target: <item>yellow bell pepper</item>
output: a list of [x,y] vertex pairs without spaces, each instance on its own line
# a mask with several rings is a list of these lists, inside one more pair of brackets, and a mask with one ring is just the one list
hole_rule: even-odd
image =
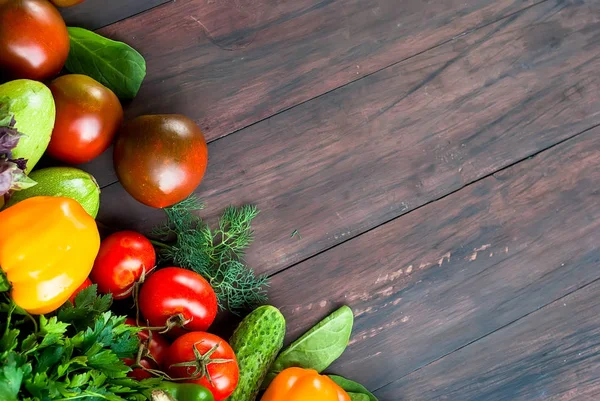
[[76,200],[62,197],[34,197],[25,200],[5,210],[0,213],[0,277],[0,287],[8,281],[11,287],[11,297],[16,304],[31,314],[45,314],[58,309],[87,278],[91,270],[100,245],[100,237],[96,223]]
[[338,385],[328,377],[319,375],[316,370],[293,367],[284,370],[275,377],[261,399],[261,401],[350,401],[349,395]]

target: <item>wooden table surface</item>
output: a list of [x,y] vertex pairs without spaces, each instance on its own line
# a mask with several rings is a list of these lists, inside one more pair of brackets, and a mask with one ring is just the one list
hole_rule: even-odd
[[[89,0],[64,12],[68,22],[129,43],[145,56],[149,72],[138,96],[125,110],[128,117],[149,113],[183,113],[197,121],[209,141],[209,170],[197,193],[207,204],[206,216],[213,217],[229,204],[255,203],[262,211],[255,223],[256,239],[246,259],[258,272],[272,275],[271,300],[287,316],[290,340],[341,304],[351,305],[357,317],[350,348],[329,370],[362,382],[383,401],[600,400],[600,0],[144,0]],[[163,213],[134,202],[116,181],[109,151],[83,168],[93,173],[103,188],[99,220],[107,225],[146,231],[163,219]]]

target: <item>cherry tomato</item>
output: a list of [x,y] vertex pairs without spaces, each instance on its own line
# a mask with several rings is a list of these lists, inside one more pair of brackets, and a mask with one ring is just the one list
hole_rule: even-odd
[[[164,371],[173,378],[184,378],[193,376],[196,369],[196,363],[197,359],[194,352],[194,347],[203,357],[201,363],[206,364],[209,378],[205,376],[200,378],[185,381],[199,384],[210,390],[214,397],[215,401],[221,401],[228,397],[236,388],[239,377],[239,371],[237,362],[234,352],[227,342],[216,335],[204,332],[190,332],[180,337],[170,346],[163,364]],[[176,367],[172,365],[190,362],[190,366]],[[210,361],[220,359],[219,363]]]
[[48,0],[0,0],[0,70],[10,79],[24,78],[36,80],[42,80],[50,78],[58,74],[61,70],[68,56],[70,45],[70,41],[65,23],[57,9]]
[[68,74],[55,79],[49,86],[53,94],[56,106],[56,119],[50,143],[47,150],[50,155],[59,160],[73,164],[81,164],[89,161],[98,156],[109,147],[123,119],[123,109],[117,97],[112,91],[90,77],[78,74]]
[[[149,369],[159,369],[163,362],[170,344],[165,338],[156,332],[152,332],[152,337],[150,341],[147,345],[149,355],[152,357],[142,357],[139,364]],[[127,376],[140,380],[152,377],[154,376],[152,374],[140,368],[136,368],[129,372]],[[149,330],[145,330],[138,333],[138,337],[142,343],[147,343],[149,338]],[[131,326],[137,326],[135,319],[129,318],[124,322]],[[123,361],[129,366],[134,364],[135,360],[131,358],[124,358]]]
[[[146,379],[155,377],[155,376],[141,368],[135,368],[128,372],[127,376],[136,380],[140,381]],[[143,368],[157,370],[158,368],[155,362],[148,358],[142,358],[139,363]],[[128,366],[132,366],[136,362],[134,358],[122,358],[123,362]]]
[[79,286],[69,298],[69,299],[74,306],[75,304],[75,299],[78,294],[84,289],[92,285],[93,284],[91,280],[88,278],[86,278],[84,282]]
[[206,170],[208,159],[208,151],[204,137],[198,126],[190,119],[181,115],[148,115],[138,117],[124,125],[120,131],[114,149],[115,170],[124,188],[138,201],[152,207],[162,208],[176,203],[188,197],[200,183]]
[[156,255],[153,246],[147,238],[135,231],[120,231],[109,236],[102,241],[99,251],[94,263],[90,277],[97,285],[99,293],[111,293],[114,299],[124,299],[131,295],[133,285],[140,280],[142,274],[150,272],[155,267]]
[[54,5],[58,7],[70,7],[79,4],[83,3],[84,0],[51,0]]
[[[164,326],[169,318],[180,315],[187,323],[183,326],[186,330],[195,331],[204,331],[213,323],[217,312],[217,299],[214,291],[208,282],[203,277],[196,273],[182,268],[174,267],[167,267],[154,272],[142,285],[139,296],[139,304],[140,310],[151,326]],[[175,335],[183,334],[181,330],[173,330]]]

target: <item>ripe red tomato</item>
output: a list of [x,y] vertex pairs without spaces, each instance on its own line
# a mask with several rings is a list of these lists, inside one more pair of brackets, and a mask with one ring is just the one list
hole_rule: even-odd
[[152,244],[145,236],[133,231],[120,231],[109,236],[102,241],[90,275],[93,282],[97,284],[99,293],[111,293],[114,299],[123,299],[129,297],[134,284],[139,281],[143,273],[148,273],[155,267],[156,255]]
[[[214,397],[215,401],[221,401],[228,397],[236,388],[239,377],[239,369],[234,352],[226,341],[215,335],[204,332],[190,332],[180,337],[170,346],[163,364],[164,371],[173,378],[184,378],[193,376],[197,367],[194,347],[205,357],[200,363],[205,363],[210,380],[206,377],[185,381],[199,384],[210,390]],[[173,367],[173,364],[190,362],[190,366]],[[211,360],[221,360],[219,363],[211,363]],[[214,347],[214,352],[208,354]],[[230,360],[224,363],[222,360]]]
[[190,119],[181,115],[149,115],[138,117],[124,125],[120,131],[114,149],[114,162],[116,172],[122,185],[136,200],[151,207],[162,208],[176,203],[188,197],[200,183],[206,170],[208,159],[208,151],[204,137],[198,126]]
[[70,7],[78,4],[83,3],[84,0],[51,0],[54,5],[58,7]]
[[70,45],[70,41],[65,23],[57,9],[48,0],[0,0],[0,69],[9,79],[24,78],[38,80],[48,79],[58,74],[61,70],[68,56]]
[[47,149],[48,153],[56,159],[73,164],[79,164],[87,162],[98,156],[109,147],[123,119],[123,109],[117,97],[112,91],[90,77],[78,74],[68,74],[55,79],[49,86],[52,92],[56,106],[56,118],[51,140]]
[[91,280],[88,278],[86,278],[84,282],[79,286],[69,298],[69,299],[74,306],[75,304],[75,299],[78,294],[84,289],[92,285],[93,284]]
[[[154,272],[142,285],[139,296],[139,305],[141,313],[151,326],[164,326],[169,318],[180,315],[187,321],[184,328],[191,331],[204,331],[213,323],[217,312],[217,299],[214,291],[208,282],[203,277],[196,273],[182,268],[174,267],[168,267]],[[183,332],[175,329],[173,333],[177,335]]]
[[[162,336],[156,332],[152,332],[152,337],[150,341],[147,345],[149,354],[152,357],[143,357],[140,361],[140,365],[146,368],[158,370],[165,359],[167,351],[170,346],[169,342]],[[152,374],[140,368],[136,368],[127,374],[128,376],[140,381],[154,376]],[[145,330],[138,333],[138,337],[142,343],[148,342],[149,336],[149,330]],[[124,358],[123,360],[129,367],[135,363],[135,359],[129,358]],[[125,323],[131,326],[137,326],[135,319],[127,318]]]

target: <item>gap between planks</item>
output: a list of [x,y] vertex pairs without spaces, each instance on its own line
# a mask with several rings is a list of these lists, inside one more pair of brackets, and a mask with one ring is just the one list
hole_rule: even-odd
[[[339,86],[326,91],[318,95],[272,114],[266,117],[237,129],[226,135],[221,136],[207,142],[207,144],[211,144],[228,137],[239,133],[251,127],[298,107],[323,97],[331,93],[342,89],[350,85],[402,63],[406,62],[425,53],[445,45],[457,39],[471,34],[475,32],[524,12],[534,7],[536,7],[548,1],[549,0],[542,0],[519,10],[492,21],[484,23],[436,44],[424,50],[419,51],[390,64],[364,75],[357,79],[349,81]],[[109,187],[118,183],[118,179],[107,184],[101,185],[99,189],[104,189]],[[156,6],[155,8],[161,7],[171,3],[171,2]],[[348,239],[355,238],[350,236]]]
[[386,220],[375,226],[369,229],[359,233],[354,236],[349,236],[343,240],[306,258],[294,263],[289,266],[270,274],[269,277],[273,277],[286,271],[315,257],[325,253],[351,240],[375,230],[385,225],[416,211],[431,204],[442,200],[456,193],[476,184],[480,181],[510,168],[522,162],[535,157],[542,153],[561,145],[568,141],[573,140],[577,137],[593,129],[600,127],[599,123],[584,130],[574,134],[555,143],[507,165],[466,184],[461,187],[451,191],[444,195],[433,199],[425,203],[414,208],[409,211],[391,219]]
[[600,278],[597,278],[551,301],[525,314],[524,315],[509,322],[457,348],[444,354],[437,358],[413,370],[390,382],[380,386],[377,388],[369,391],[374,393],[421,370],[422,370],[435,363],[474,344],[499,331],[509,327],[537,312],[554,304],[594,284],[599,282]]

